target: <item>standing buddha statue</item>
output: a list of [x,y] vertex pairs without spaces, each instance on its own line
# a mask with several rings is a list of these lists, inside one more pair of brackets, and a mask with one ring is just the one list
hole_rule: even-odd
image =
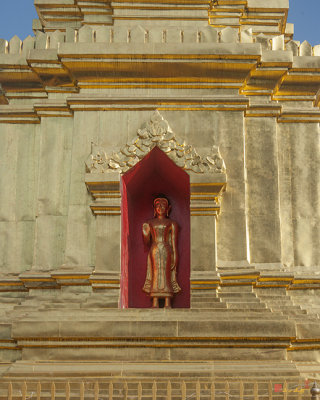
[[142,228],[144,243],[150,247],[147,259],[147,271],[145,283],[142,290],[149,294],[152,299],[152,308],[159,308],[159,299],[164,299],[165,303],[165,308],[171,308],[171,300],[175,294],[182,291],[176,280],[178,261],[178,250],[177,246],[178,240],[178,227],[177,223],[169,218],[171,207],[168,201],[165,197],[159,197],[154,200],[154,218],[144,223]]

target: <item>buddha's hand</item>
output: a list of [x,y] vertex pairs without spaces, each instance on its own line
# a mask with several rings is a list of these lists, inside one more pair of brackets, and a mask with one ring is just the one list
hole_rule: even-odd
[[142,230],[144,235],[148,235],[150,232],[150,225],[148,223],[144,223],[142,227]]
[[150,225],[148,223],[144,223],[142,227],[143,236],[146,238],[149,238],[150,232]]
[[148,223],[144,223],[142,227],[143,238],[145,245],[149,246],[151,241],[151,236],[150,225]]

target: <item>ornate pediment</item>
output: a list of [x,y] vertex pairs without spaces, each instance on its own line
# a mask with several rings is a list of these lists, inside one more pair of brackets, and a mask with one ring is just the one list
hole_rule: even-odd
[[113,152],[109,157],[103,148],[95,145],[92,146],[92,152],[86,162],[86,166],[89,173],[102,173],[115,172],[124,173],[134,166],[156,146],[157,146],[178,166],[185,170],[200,174],[205,173],[226,173],[225,164],[217,146],[212,147],[210,154],[203,156],[199,155],[195,149],[184,141],[177,138],[167,122],[158,111],[155,111],[148,122],[143,125],[137,132],[137,136],[130,142],[125,145],[119,152]]

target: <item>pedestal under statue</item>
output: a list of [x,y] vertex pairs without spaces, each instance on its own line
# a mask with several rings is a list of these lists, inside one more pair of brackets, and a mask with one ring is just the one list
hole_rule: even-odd
[[171,300],[174,295],[182,290],[176,280],[178,261],[178,227],[177,223],[169,218],[169,215],[171,207],[168,201],[165,197],[159,197],[154,200],[154,218],[143,224],[142,228],[144,243],[150,247],[147,260],[147,271],[145,283],[142,290],[149,294],[153,301],[152,308],[159,308],[159,299],[165,299],[165,308],[171,308]]

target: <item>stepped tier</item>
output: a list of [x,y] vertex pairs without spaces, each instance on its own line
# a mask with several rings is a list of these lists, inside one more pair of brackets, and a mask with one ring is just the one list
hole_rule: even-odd
[[[257,289],[250,285],[222,286],[215,290],[192,290],[191,309],[119,309],[108,304],[108,295],[101,292],[84,291],[82,287],[67,287],[60,290],[30,291],[29,295],[22,293],[2,293],[2,323],[0,327],[2,343],[2,377],[8,380],[26,376],[32,380],[44,375],[55,365],[50,375],[61,378],[67,375],[72,378],[81,376],[83,364],[88,368],[86,376],[91,377],[88,370],[92,369],[92,377],[117,376],[121,368],[121,376],[135,372],[136,376],[160,377],[164,375],[181,376],[189,369],[195,376],[231,379],[253,379],[278,377],[285,381],[291,377],[307,377],[305,363],[316,361],[318,353],[317,347],[320,339],[319,316],[312,308],[311,303],[299,304],[299,299],[304,300],[306,291],[292,291],[288,294],[284,288]],[[70,375],[64,370],[72,363]],[[314,377],[319,373],[315,363]],[[81,360],[81,366],[76,364]]]

